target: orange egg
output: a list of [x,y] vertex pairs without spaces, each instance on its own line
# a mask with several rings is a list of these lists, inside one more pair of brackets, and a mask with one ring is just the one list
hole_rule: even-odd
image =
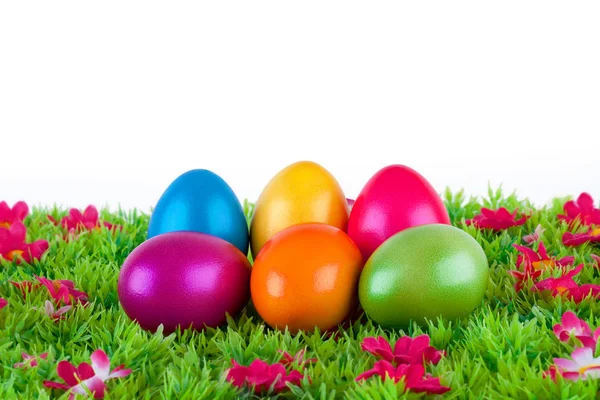
[[254,263],[251,276],[251,294],[254,306],[261,317],[272,327],[283,330],[286,326],[294,334],[300,330],[312,330],[317,326],[323,331],[337,326],[356,307],[358,284],[363,262],[361,252],[348,235],[338,228],[323,223],[307,223],[289,227],[276,234],[265,244]]

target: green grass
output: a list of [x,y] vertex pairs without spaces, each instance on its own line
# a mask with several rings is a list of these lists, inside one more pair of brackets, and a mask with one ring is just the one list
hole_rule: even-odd
[[[317,357],[318,362],[307,367],[304,385],[284,394],[283,398],[328,399],[402,399],[403,385],[377,379],[356,383],[354,377],[373,366],[374,357],[361,351],[360,343],[364,337],[382,335],[391,340],[403,335],[429,334],[435,347],[446,350],[447,356],[428,370],[452,390],[443,397],[454,399],[486,398],[513,399],[595,398],[599,388],[597,380],[573,382],[560,380],[556,384],[541,375],[552,363],[553,357],[568,357],[573,347],[558,341],[551,330],[564,311],[573,310],[593,327],[600,325],[600,306],[593,299],[577,305],[567,300],[550,298],[525,290],[517,295],[513,288],[514,279],[505,271],[514,269],[517,252],[512,246],[541,223],[546,229],[543,238],[550,253],[559,256],[574,255],[577,263],[588,264],[578,278],[581,283],[600,283],[597,272],[590,265],[590,255],[594,249],[588,245],[565,249],[560,239],[567,226],[556,219],[566,199],[557,199],[549,206],[536,209],[526,200],[519,200],[515,194],[503,196],[500,190],[491,190],[487,199],[466,198],[462,192],[453,194],[447,191],[444,196],[453,224],[465,230],[481,244],[489,260],[490,276],[486,296],[480,307],[468,317],[458,321],[436,320],[423,327],[413,325],[406,331],[383,330],[366,318],[340,333],[337,341],[319,332],[311,332],[294,335],[271,330],[249,308],[223,328],[197,332],[184,331],[167,336],[145,332],[128,319],[120,307],[116,290],[119,268],[129,253],[145,239],[149,216],[136,211],[102,212],[102,220],[124,225],[123,232],[111,232],[105,229],[82,234],[78,239],[64,242],[60,228],[47,223],[46,213],[58,218],[67,213],[61,209],[34,209],[26,221],[29,239],[47,238],[51,247],[39,263],[21,265],[0,261],[0,296],[9,300],[9,306],[0,311],[0,399],[50,398],[64,394],[44,388],[42,380],[57,380],[56,365],[61,359],[77,363],[87,361],[94,350],[101,348],[108,353],[112,366],[123,364],[135,371],[127,378],[108,381],[107,399],[176,399],[252,398],[248,391],[235,389],[225,380],[224,371],[231,366],[232,357],[245,366],[258,357],[272,363],[279,360],[279,348],[293,353],[307,347],[307,357]],[[63,321],[56,323],[32,307],[41,307],[49,295],[40,289],[25,298],[8,281],[32,280],[34,275],[73,280],[78,288],[90,294],[89,307],[74,307]],[[526,225],[497,234],[463,225],[463,220],[477,214],[481,206],[517,208],[532,214]],[[38,368],[14,369],[13,364],[20,361],[23,350],[30,354],[50,353],[47,361],[42,361]],[[251,213],[251,204],[246,204],[247,215]],[[420,397],[410,393],[405,398]]]

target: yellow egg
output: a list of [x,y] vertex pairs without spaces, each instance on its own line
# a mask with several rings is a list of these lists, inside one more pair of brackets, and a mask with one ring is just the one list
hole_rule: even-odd
[[274,235],[287,227],[303,223],[319,222],[334,226],[346,232],[349,210],[348,205],[344,194],[337,180],[325,169],[317,163],[305,161],[301,161],[286,167],[273,177],[264,189],[256,202],[250,230],[252,255],[256,256],[265,243]]

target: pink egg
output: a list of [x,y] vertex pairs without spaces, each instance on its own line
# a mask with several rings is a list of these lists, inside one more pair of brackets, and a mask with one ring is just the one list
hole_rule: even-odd
[[369,180],[360,193],[353,205],[348,224],[348,234],[358,246],[366,260],[384,241],[398,232],[411,227],[428,224],[450,224],[449,216],[441,198],[425,178],[411,168],[401,165],[391,165],[380,170]]
[[122,266],[118,282],[118,293],[120,302],[128,317],[138,322],[143,329],[154,331],[163,323],[165,333],[171,333],[179,326],[183,329],[190,327],[199,331],[206,326],[216,327],[226,322],[226,312],[235,317],[249,301],[250,265],[246,257],[232,244],[222,239],[204,233],[179,231],[158,235],[144,242],[129,255]]

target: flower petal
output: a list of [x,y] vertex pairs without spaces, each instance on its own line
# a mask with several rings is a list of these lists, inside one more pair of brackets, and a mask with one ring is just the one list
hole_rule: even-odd
[[110,372],[110,361],[106,353],[101,349],[97,349],[90,357],[92,365],[93,370],[95,374],[104,379],[107,378]]

